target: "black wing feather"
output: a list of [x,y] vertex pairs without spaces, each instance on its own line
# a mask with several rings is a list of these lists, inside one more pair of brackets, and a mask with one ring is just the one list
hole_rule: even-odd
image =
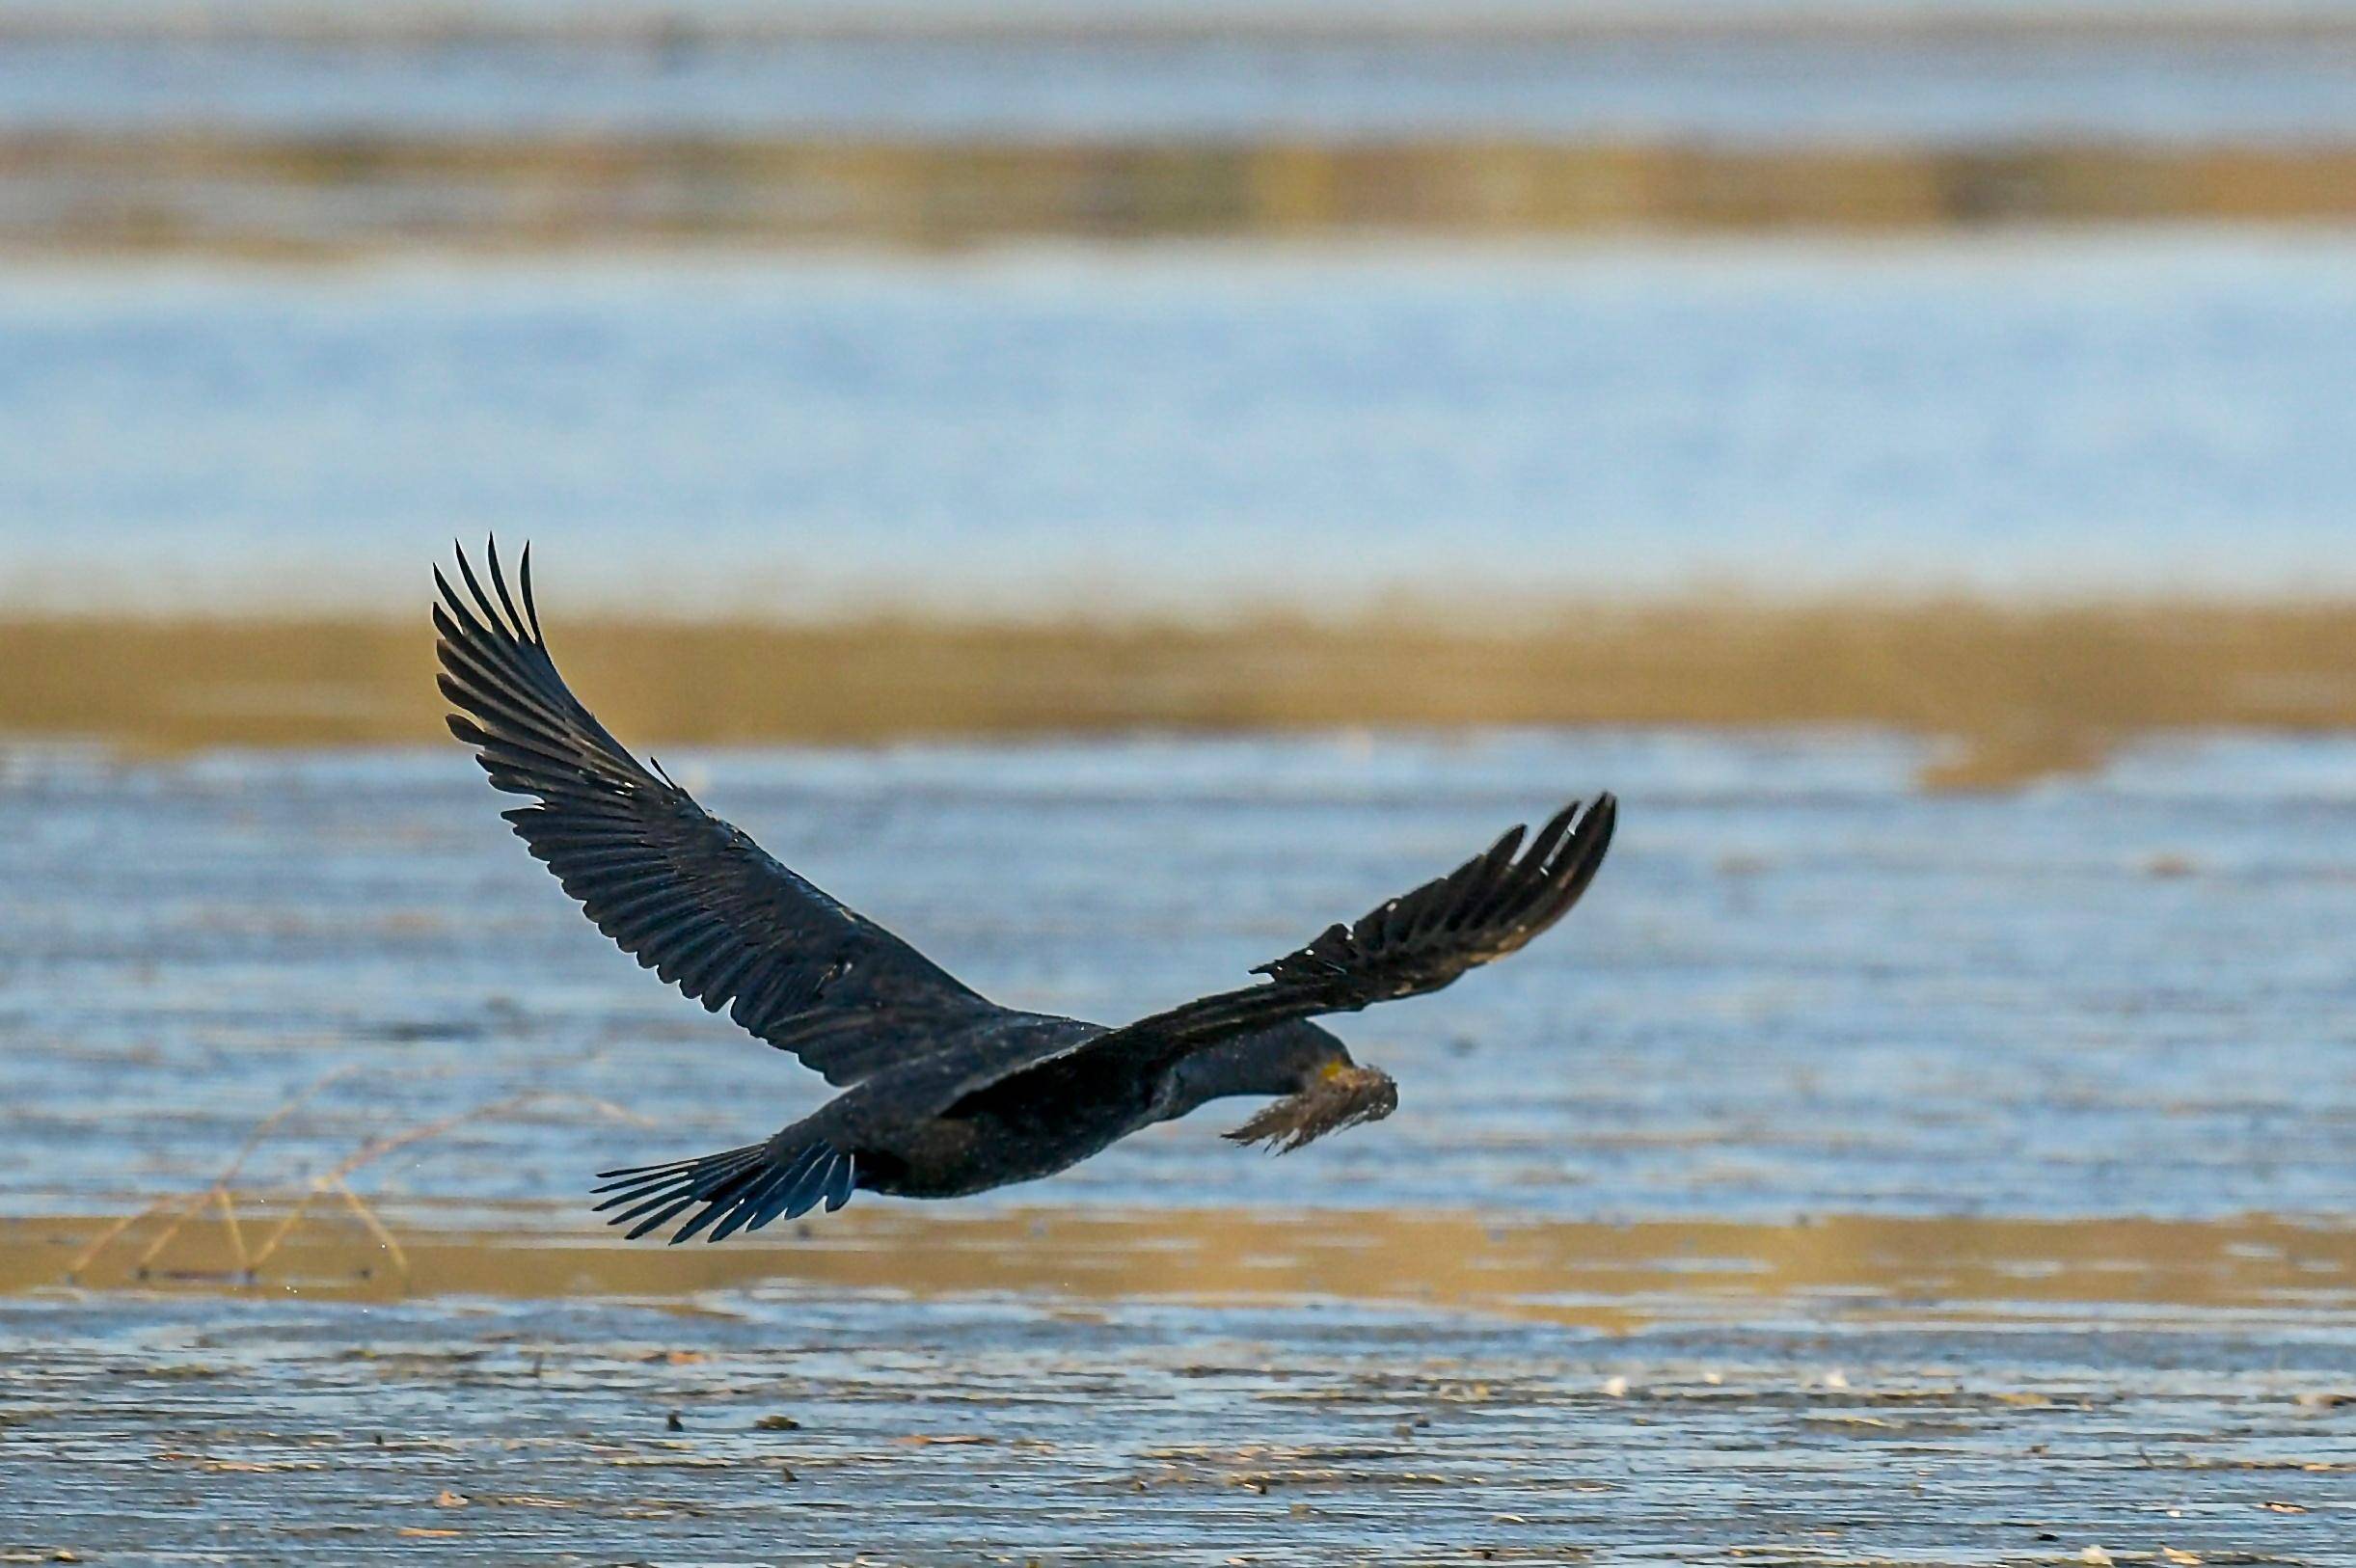
[[742,1230],[757,1230],[777,1218],[797,1218],[823,1203],[828,1212],[838,1211],[851,1197],[857,1180],[857,1157],[822,1142],[797,1146],[774,1141],[691,1159],[607,1173],[598,1192],[612,1194],[595,1206],[598,1212],[611,1211],[609,1225],[630,1227],[625,1238],[635,1240],[664,1226],[700,1203],[703,1207],[672,1232],[673,1246],[709,1230],[708,1240],[718,1242]]
[[1196,1050],[1296,1019],[1343,1012],[1444,988],[1469,970],[1522,948],[1566,914],[1591,882],[1609,847],[1616,816],[1615,798],[1604,793],[1583,815],[1575,801],[1531,836],[1518,825],[1456,870],[1373,909],[1353,923],[1332,926],[1307,946],[1254,969],[1269,983],[1205,997],[1106,1033],[1005,1076],[975,1085],[953,1110],[1043,1093],[1048,1078],[1113,1068],[1129,1074],[1150,1073]]
[[459,711],[447,719],[452,734],[472,747],[495,788],[536,799],[502,815],[604,933],[665,981],[770,1043],[793,1052],[837,1086],[848,1086],[944,1031],[998,1010],[890,933],[846,907],[771,857],[745,833],[709,814],[659,769],[642,766],[569,691],[547,650],[533,598],[528,546],[512,593],[495,546],[488,551],[489,593],[462,549],[457,558],[463,596],[437,568],[440,689]]

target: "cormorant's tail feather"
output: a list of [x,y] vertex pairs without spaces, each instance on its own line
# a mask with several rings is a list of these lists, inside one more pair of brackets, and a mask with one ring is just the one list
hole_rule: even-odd
[[797,1218],[823,1203],[830,1213],[847,1203],[856,1183],[855,1156],[821,1142],[783,1149],[772,1144],[746,1146],[687,1160],[604,1172],[595,1192],[612,1194],[595,1206],[597,1212],[614,1211],[608,1223],[631,1226],[626,1238],[637,1239],[702,1204],[670,1237],[673,1246],[708,1230],[710,1241],[718,1241],[742,1230],[756,1230],[776,1218]]

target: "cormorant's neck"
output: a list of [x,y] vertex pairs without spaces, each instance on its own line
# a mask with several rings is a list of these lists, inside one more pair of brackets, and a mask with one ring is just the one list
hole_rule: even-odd
[[1178,1120],[1213,1099],[1239,1096],[1286,1096],[1301,1089],[1306,1063],[1302,1042],[1287,1026],[1234,1040],[1186,1057],[1172,1068],[1164,1095],[1163,1120]]

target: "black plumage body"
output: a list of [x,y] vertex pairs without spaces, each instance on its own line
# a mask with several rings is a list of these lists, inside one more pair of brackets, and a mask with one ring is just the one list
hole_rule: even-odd
[[1102,1026],[1052,1015],[1011,1014],[948,1039],[931,1041],[925,1051],[890,1074],[864,1081],[776,1137],[787,1145],[814,1137],[847,1144],[860,1150],[866,1186],[880,1193],[912,1198],[953,1198],[1045,1176],[1087,1158],[1154,1121],[1164,1084],[1138,1079],[1115,1086],[1112,1095],[1092,1100],[1022,1101],[982,1114],[949,1115],[975,1080],[1012,1069],[1104,1033]]
[[1284,1097],[1234,1135],[1294,1149],[1327,1131],[1388,1115],[1396,1098],[1389,1076],[1362,1066],[1312,1017],[1437,989],[1549,929],[1585,891],[1610,843],[1616,806],[1607,795],[1582,813],[1575,802],[1530,836],[1518,826],[1458,869],[1259,969],[1267,983],[1208,996],[1122,1027],[1001,1008],[768,855],[747,835],[710,815],[658,767],[640,763],[578,702],[557,672],[541,633],[525,552],[518,600],[493,549],[488,591],[462,552],[463,596],[438,572],[434,620],[452,733],[474,749],[495,787],[531,799],[503,815],[606,935],[686,994],[818,1070],[845,1093],[762,1143],[654,1166],[609,1172],[601,1209],[638,1236],[686,1216],[670,1239],[719,1238],[868,1191],[915,1198],[952,1198],[1055,1174],[1144,1127],[1226,1096]]

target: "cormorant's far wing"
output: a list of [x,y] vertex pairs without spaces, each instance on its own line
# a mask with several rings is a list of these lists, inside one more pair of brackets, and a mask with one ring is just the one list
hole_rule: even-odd
[[528,546],[521,559],[520,605],[510,593],[494,545],[487,559],[496,604],[461,550],[456,563],[469,594],[462,599],[437,566],[440,689],[461,712],[448,716],[450,732],[473,748],[495,788],[537,800],[502,814],[601,931],[669,984],[773,1045],[786,1049],[839,1087],[853,1084],[947,1025],[997,1010],[890,933],[833,900],[769,855],[742,831],[708,814],[667,776],[644,767],[571,694],[549,655],[532,598]]
[[1335,924],[1304,949],[1255,968],[1268,983],[1205,997],[1102,1034],[969,1092],[968,1099],[1017,1101],[1054,1077],[1103,1070],[1145,1073],[1220,1041],[1313,1015],[1359,1011],[1373,1004],[1442,989],[1469,970],[1522,948],[1566,914],[1590,883],[1609,847],[1616,815],[1616,799],[1607,792],[1583,813],[1576,800],[1539,829],[1523,850],[1526,827],[1517,825],[1463,866],[1372,910],[1350,925]]

